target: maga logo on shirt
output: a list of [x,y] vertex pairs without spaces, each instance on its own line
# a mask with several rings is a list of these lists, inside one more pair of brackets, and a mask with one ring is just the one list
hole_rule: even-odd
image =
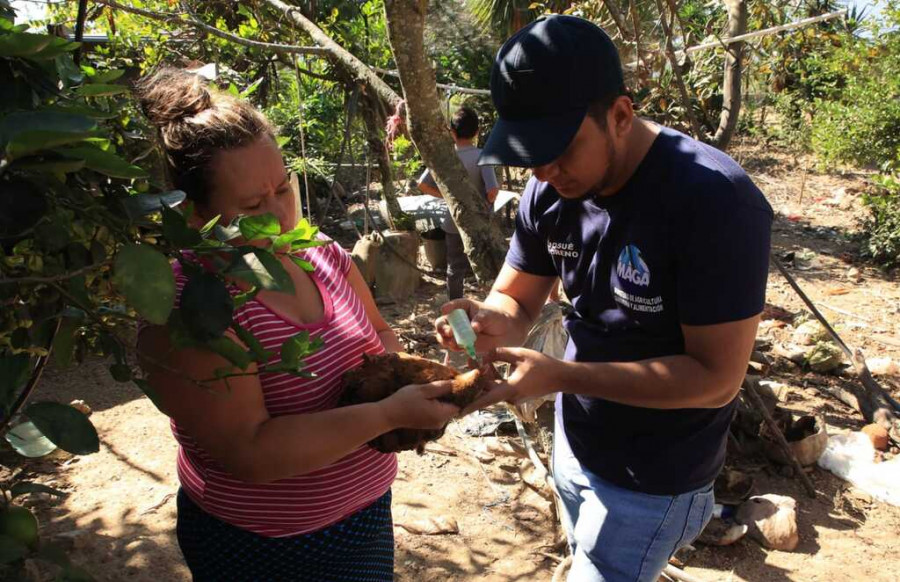
[[640,251],[635,245],[629,244],[624,247],[619,256],[616,272],[619,277],[628,281],[637,286],[644,287],[649,286],[650,280],[650,272],[648,267],[643,259]]

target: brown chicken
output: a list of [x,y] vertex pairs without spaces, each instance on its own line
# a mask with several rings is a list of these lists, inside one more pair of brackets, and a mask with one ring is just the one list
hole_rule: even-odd
[[[373,356],[363,355],[362,365],[345,373],[342,378],[343,390],[339,405],[344,406],[382,400],[404,386],[411,384],[423,384],[441,380],[453,380],[452,392],[439,399],[463,408],[476,400],[497,377],[493,367],[488,363],[477,369],[461,373],[456,369],[422,358],[404,353],[393,353]],[[384,453],[415,449],[422,454],[425,443],[440,438],[446,426],[439,429],[397,429],[380,436],[369,442],[370,446]]]

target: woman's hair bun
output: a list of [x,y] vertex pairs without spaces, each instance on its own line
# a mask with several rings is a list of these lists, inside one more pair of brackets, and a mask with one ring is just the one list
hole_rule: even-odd
[[178,69],[166,67],[161,69],[138,83],[136,88],[140,106],[150,122],[157,127],[163,127],[197,115],[213,106],[213,97],[205,79],[199,75]]

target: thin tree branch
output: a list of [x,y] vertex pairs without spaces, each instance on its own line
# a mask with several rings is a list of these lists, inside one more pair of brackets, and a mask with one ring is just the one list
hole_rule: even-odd
[[636,0],[629,0],[629,11],[632,22],[636,56],[638,63],[642,62],[641,49],[641,24],[637,9]]
[[[181,2],[183,13],[164,13],[152,11],[118,3],[113,0],[94,0],[98,3],[119,10],[155,20],[189,25],[196,29],[206,32],[214,36],[245,46],[287,54],[304,54],[327,55],[329,51],[317,46],[300,46],[266,42],[247,39],[207,24],[201,20]],[[187,15],[187,20],[180,18],[181,14]]]
[[609,13],[621,34],[624,40],[628,41],[631,40],[631,34],[626,23],[626,18],[623,13],[613,0],[603,0],[602,2]]
[[180,4],[185,13],[189,16],[189,22],[199,29],[221,38],[240,44],[257,48],[287,53],[300,54],[308,54],[327,55],[328,51],[322,47],[314,46],[300,46],[271,43],[247,39],[226,31],[217,28],[207,24],[200,19],[196,14],[191,11],[186,2],[182,1]]
[[331,61],[351,77],[362,83],[373,90],[384,101],[395,108],[402,98],[374,72],[370,67],[337,43],[314,23],[307,18],[297,7],[285,3],[280,0],[264,0],[265,3],[292,21],[294,25],[300,28],[320,47],[325,49]]
[[4,285],[13,284],[48,283],[52,283],[66,280],[86,274],[99,269],[104,266],[111,264],[111,261],[105,261],[100,263],[91,265],[77,270],[54,276],[40,277],[6,277],[0,278],[0,286]]
[[112,0],[94,0],[96,3],[104,5],[117,10],[156,20],[185,23],[180,17],[182,13],[165,13],[153,11],[119,3]]
[[[94,0],[98,3],[112,8],[158,21],[176,23],[180,25],[189,25],[194,28],[240,45],[267,50],[283,54],[308,54],[326,57],[334,55],[328,46],[305,46],[266,42],[247,39],[212,26],[204,22],[184,7],[185,12],[173,13],[165,13],[153,11],[119,3],[114,0]],[[489,90],[472,88],[449,84],[439,84],[438,87],[460,93],[483,95],[491,95]],[[352,58],[357,60],[359,64],[372,72],[399,78],[399,72],[378,67],[372,67],[360,61],[350,53],[345,51]],[[325,80],[335,80],[327,77],[316,77],[317,74],[300,69],[304,74]],[[392,92],[394,91],[379,79],[384,88]],[[393,106],[397,106],[392,98],[386,100]],[[188,20],[182,19],[180,15],[188,15]],[[379,89],[379,94],[384,98],[385,94]],[[294,8],[279,2],[290,9]],[[393,94],[399,101],[399,95]],[[324,32],[318,31],[327,38]],[[304,25],[302,29],[307,30]],[[376,75],[371,76],[377,79]]]
[[334,82],[338,82],[338,80],[332,77],[322,74],[314,72],[306,68],[295,65],[296,71],[303,75],[311,77],[320,80]]
[[768,428],[774,438],[793,467],[795,472],[800,479],[810,498],[816,498],[816,490],[790,446],[781,430],[769,412],[757,390],[756,381],[751,379],[745,379],[742,386],[743,390],[749,397],[751,401],[762,415]]
[[119,337],[109,325],[98,315],[56,282],[49,283],[53,288],[74,305],[81,309],[91,319],[113,338],[118,344],[131,354],[143,359],[165,371],[187,380],[200,388],[212,392],[212,388],[180,371],[174,369],[140,351],[128,342]]
[[[726,47],[731,44],[745,41],[796,28],[802,27],[824,21],[844,16],[849,9],[845,8],[837,11],[777,26],[759,30],[730,38],[722,39],[712,42],[704,43],[687,48],[683,50],[676,51],[676,55],[683,54],[690,54],[694,52],[715,48]],[[639,65],[639,61],[634,61],[623,65],[624,68],[632,68]]]
[[[322,224],[326,217],[332,201],[336,196],[336,189],[335,185],[340,183],[337,180],[347,147],[350,141],[352,121],[356,111],[359,93],[358,90],[354,90],[351,94],[347,95],[346,101],[347,105],[347,116],[345,122],[344,133],[338,156],[334,174],[332,177],[332,182],[329,188],[329,196],[324,206],[321,208],[317,217],[317,222]],[[357,228],[357,234],[361,239],[361,235]],[[341,201],[339,195],[337,200]],[[355,227],[355,222],[351,221]]]
[[662,0],[655,0],[660,14],[660,23],[663,29],[665,38],[665,53],[668,60],[673,71],[683,107],[686,115],[690,123],[695,138],[701,139],[703,135],[698,121],[693,111],[691,100],[675,55],[672,25],[675,15],[671,15],[671,21],[667,21],[667,12]]
[[[84,29],[88,0],[79,0],[77,9],[75,35],[75,42],[81,43],[83,39]],[[74,52],[73,57],[75,65],[80,65],[81,53],[81,45]]]
[[[26,386],[11,407],[9,413],[0,423],[0,434],[2,434],[8,426],[11,421],[24,405],[37,385],[50,356],[48,355],[44,356],[40,356]],[[47,350],[49,351],[60,326],[61,318],[57,323],[52,333],[47,344]]]

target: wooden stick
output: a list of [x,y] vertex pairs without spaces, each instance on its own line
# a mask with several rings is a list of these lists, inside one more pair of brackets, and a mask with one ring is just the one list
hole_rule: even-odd
[[888,336],[889,337],[883,337],[876,335],[870,335],[869,338],[877,342],[887,345],[895,347],[900,347],[900,339]]
[[840,386],[833,386],[826,384],[811,383],[815,389],[827,395],[832,397],[853,409],[861,413],[863,412],[863,408],[860,403],[860,397],[851,390],[846,389]]
[[851,362],[865,390],[865,400],[860,402],[863,414],[868,421],[883,424],[887,428],[892,429],[897,420],[893,412],[900,411],[900,404],[883,389],[874,378],[866,365],[863,353],[858,349],[854,351],[847,345],[800,287],[793,277],[775,256],[771,255],[771,261],[785,278],[789,284],[844,353]]
[[538,555],[549,559],[553,561],[557,564],[561,563],[566,558],[539,550],[533,550],[532,553],[534,555]]
[[808,156],[804,163],[803,173],[801,179],[799,198],[798,204],[802,204],[806,181],[808,173],[809,158]]
[[756,408],[758,408],[775,439],[791,463],[795,471],[798,475],[808,494],[812,498],[816,498],[816,490],[812,483],[809,479],[777,424],[769,412],[757,390],[755,381],[745,378],[742,387]]
[[[39,356],[36,362],[26,386],[9,409],[9,414],[4,418],[0,419],[0,434],[4,433],[6,429],[14,418],[24,406],[39,382],[44,369],[50,358],[50,354],[44,356]],[[52,345],[61,325],[62,320],[60,317],[47,343],[48,352],[52,350]]]
[[662,572],[671,578],[680,582],[703,582],[703,580],[692,575],[688,574],[681,569],[669,563]]

